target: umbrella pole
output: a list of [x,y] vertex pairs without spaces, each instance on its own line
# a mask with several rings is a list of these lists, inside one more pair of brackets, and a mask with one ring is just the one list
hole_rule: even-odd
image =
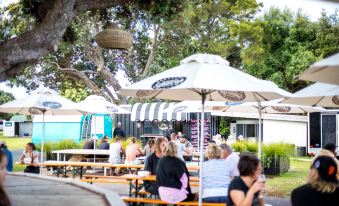
[[202,93],[204,94],[201,94],[202,98],[202,104],[201,119],[201,123],[200,144],[200,158],[199,163],[200,167],[199,174],[199,206],[202,206],[202,185],[203,167],[203,153],[204,135],[204,106],[206,98],[206,94]]
[[258,101],[258,105],[259,121],[259,130],[258,134],[259,132],[258,143],[258,158],[260,161],[261,157],[261,151],[262,135],[262,123],[261,125],[262,119],[262,108],[261,103],[262,102]]
[[[41,147],[41,157],[40,155],[41,163],[45,162],[44,161],[44,144],[45,128],[45,121],[44,119],[45,111],[43,111],[42,118],[43,122],[42,120],[42,132]],[[40,174],[42,174],[42,166],[40,166]]]
[[197,126],[198,140],[198,146],[197,151],[200,151],[200,130],[199,132],[200,128],[199,125],[200,127],[200,121],[199,123],[200,118],[199,117],[199,113],[197,113]]

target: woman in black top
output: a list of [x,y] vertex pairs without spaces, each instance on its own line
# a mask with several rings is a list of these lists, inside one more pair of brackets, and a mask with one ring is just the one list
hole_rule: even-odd
[[[156,175],[156,169],[159,161],[163,156],[164,151],[166,144],[165,140],[162,138],[157,138],[155,142],[155,147],[154,152],[149,155],[148,156],[145,161],[145,166],[144,170],[147,171],[149,171],[151,175]],[[153,195],[158,195],[158,188],[156,182],[150,181],[144,181],[144,186],[146,191],[151,193]]]
[[324,156],[319,156],[313,161],[308,177],[307,184],[301,186],[293,190],[291,196],[292,206],[301,206],[303,205],[312,206],[324,205],[329,206],[335,206],[339,204],[339,188],[337,175],[338,165],[332,157]]
[[259,181],[258,178],[262,170],[259,159],[255,155],[249,154],[240,155],[240,158],[238,166],[240,174],[240,176],[233,179],[229,186],[228,195],[229,199],[229,203],[226,205],[236,205],[236,206],[240,205],[245,206],[245,205],[258,206],[264,206],[265,204],[262,194],[258,195],[264,190],[265,185],[263,181]]
[[178,149],[176,143],[170,141],[166,146],[164,156],[159,162],[156,172],[157,172],[156,177],[160,199],[173,204],[178,202],[185,201],[193,201],[196,195],[191,193],[191,189],[189,185],[189,174],[185,162],[177,157],[178,153]]

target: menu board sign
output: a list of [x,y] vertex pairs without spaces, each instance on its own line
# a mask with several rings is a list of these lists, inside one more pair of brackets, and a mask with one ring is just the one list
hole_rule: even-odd
[[[190,127],[191,141],[192,145],[196,148],[198,147],[198,142],[201,130],[200,129],[201,120],[191,120],[190,123]],[[206,120],[205,119],[204,126],[204,146],[206,147],[208,143],[211,139],[211,123],[210,119]]]

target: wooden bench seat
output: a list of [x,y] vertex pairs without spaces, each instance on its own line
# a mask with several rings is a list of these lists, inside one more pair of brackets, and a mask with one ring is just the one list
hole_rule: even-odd
[[[166,202],[165,202],[159,199],[143,198],[137,198],[124,196],[120,198],[125,202],[137,203],[154,204],[171,204]],[[183,202],[175,203],[175,205],[188,206],[192,205],[193,206],[198,206],[198,201],[190,201],[188,202]],[[203,203],[204,206],[226,206],[226,203]]]
[[100,179],[82,179],[79,181],[83,182],[92,183],[104,183],[119,184],[127,184],[131,183],[129,181],[121,180],[116,180]]

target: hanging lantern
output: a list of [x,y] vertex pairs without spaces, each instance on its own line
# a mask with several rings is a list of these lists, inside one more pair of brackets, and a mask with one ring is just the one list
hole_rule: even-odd
[[128,49],[132,46],[133,42],[133,38],[131,34],[129,32],[122,30],[120,30],[116,24],[110,24],[106,29],[100,32],[95,36],[95,40],[98,45],[103,48],[114,49]]

